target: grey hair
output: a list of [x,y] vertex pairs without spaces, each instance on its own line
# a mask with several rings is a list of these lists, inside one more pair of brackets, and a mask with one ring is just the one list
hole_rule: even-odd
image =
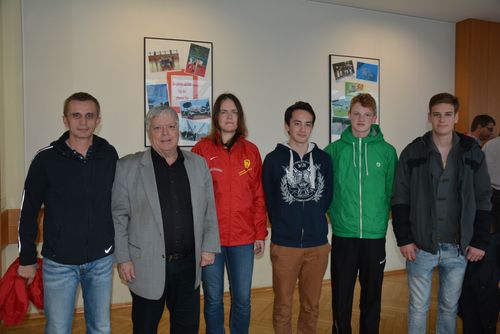
[[179,125],[179,120],[177,112],[173,109],[168,106],[160,105],[162,106],[157,106],[149,110],[146,115],[145,120],[146,126],[146,130],[148,133],[153,119],[156,117],[170,114],[175,120],[177,125],[178,123]]

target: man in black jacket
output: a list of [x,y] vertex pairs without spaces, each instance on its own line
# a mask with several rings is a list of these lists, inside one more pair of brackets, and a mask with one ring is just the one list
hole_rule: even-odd
[[402,254],[406,260],[410,296],[408,319],[409,334],[426,333],[426,323],[432,280],[432,274],[435,267],[439,268],[440,282],[438,306],[437,333],[455,333],[457,308],[467,261],[473,262],[480,261],[484,256],[489,240],[490,210],[491,187],[484,155],[479,146],[472,138],[455,132],[453,127],[458,120],[458,111],[459,103],[456,97],[447,93],[440,93],[430,98],[428,120],[432,126],[431,131],[416,139],[405,148],[400,157],[394,187],[392,205],[394,231]]
[[43,258],[44,306],[46,321],[45,332],[53,334],[71,332],[77,286],[81,284],[84,304],[87,333],[110,333],[109,312],[111,298],[113,253],[114,249],[114,231],[111,210],[111,194],[117,158],[116,150],[104,139],[93,134],[101,120],[99,102],[89,94],[79,92],[68,97],[64,103],[63,121],[68,130],[60,138],[38,152],[31,163],[25,183],[22,201],[19,228],[19,251],[20,263],[18,274],[30,284],[35,276],[37,251],[35,242],[38,234],[37,214],[43,204],[44,209],[43,236],[44,240],[42,251]]

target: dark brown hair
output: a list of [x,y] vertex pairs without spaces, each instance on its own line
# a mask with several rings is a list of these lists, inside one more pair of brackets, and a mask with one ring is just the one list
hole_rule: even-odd
[[63,112],[64,116],[67,116],[68,111],[69,107],[69,103],[72,101],[93,101],[96,107],[97,115],[98,118],[100,115],[100,105],[97,99],[91,95],[85,92],[77,92],[68,97],[64,102],[63,108]]
[[437,94],[432,97],[431,98],[429,102],[429,113],[430,113],[433,106],[443,103],[453,105],[455,115],[458,111],[459,107],[459,101],[457,97],[449,93],[441,93]]
[[230,145],[234,143],[241,137],[245,138],[249,134],[246,126],[244,112],[240,101],[234,94],[230,93],[224,93],[218,96],[213,106],[211,121],[211,130],[208,136],[209,140],[210,138],[214,144],[221,144],[221,130],[219,124],[219,117],[222,103],[229,98],[235,104],[238,114],[237,128],[233,137],[231,140],[231,143],[225,143]]

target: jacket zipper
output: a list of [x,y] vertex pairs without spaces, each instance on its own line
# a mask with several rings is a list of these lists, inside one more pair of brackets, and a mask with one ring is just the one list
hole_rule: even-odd
[[360,237],[362,240],[363,236],[363,219],[362,198],[362,161],[361,156],[362,142],[362,138],[358,138],[359,149],[358,147],[359,152],[359,156],[358,165],[359,171],[358,175],[359,183],[359,201],[360,227]]

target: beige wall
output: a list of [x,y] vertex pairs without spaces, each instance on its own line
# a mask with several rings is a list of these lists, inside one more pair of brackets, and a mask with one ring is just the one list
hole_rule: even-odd
[[20,201],[25,172],[24,153],[25,155],[23,113],[23,89],[22,66],[22,33],[21,10],[21,0],[1,0],[1,63],[0,88],[1,92],[0,105],[0,133],[1,209],[10,208],[18,208]]
[[[101,99],[103,120],[99,133],[116,146],[120,156],[143,149],[143,40],[144,36],[210,41],[214,42],[214,95],[229,90],[235,92],[241,99],[247,115],[250,139],[257,144],[263,156],[272,150],[276,143],[286,139],[282,126],[285,107],[300,99],[309,101],[318,113],[313,139],[322,148],[328,143],[328,54],[336,54],[381,58],[381,126],[386,137],[399,151],[415,137],[427,130],[426,107],[430,95],[442,91],[453,91],[454,71],[454,24],[368,11],[303,0],[177,0],[161,1],[107,0],[24,0],[22,17],[24,68],[24,137],[26,145],[16,144],[19,153],[24,155],[25,163],[12,152],[11,172],[16,172],[12,188],[7,188],[6,198],[17,198],[22,190],[22,179],[16,175],[21,171],[23,176],[31,158],[39,148],[46,145],[63,131],[61,103],[71,93],[78,90],[88,91]],[[271,268],[268,253],[255,262],[254,287],[271,286]],[[404,268],[390,227],[388,235],[386,270]],[[127,289],[116,280],[112,301],[129,301]],[[22,134],[23,126],[17,117],[11,128]],[[15,249],[9,248],[9,258],[16,256]]]

